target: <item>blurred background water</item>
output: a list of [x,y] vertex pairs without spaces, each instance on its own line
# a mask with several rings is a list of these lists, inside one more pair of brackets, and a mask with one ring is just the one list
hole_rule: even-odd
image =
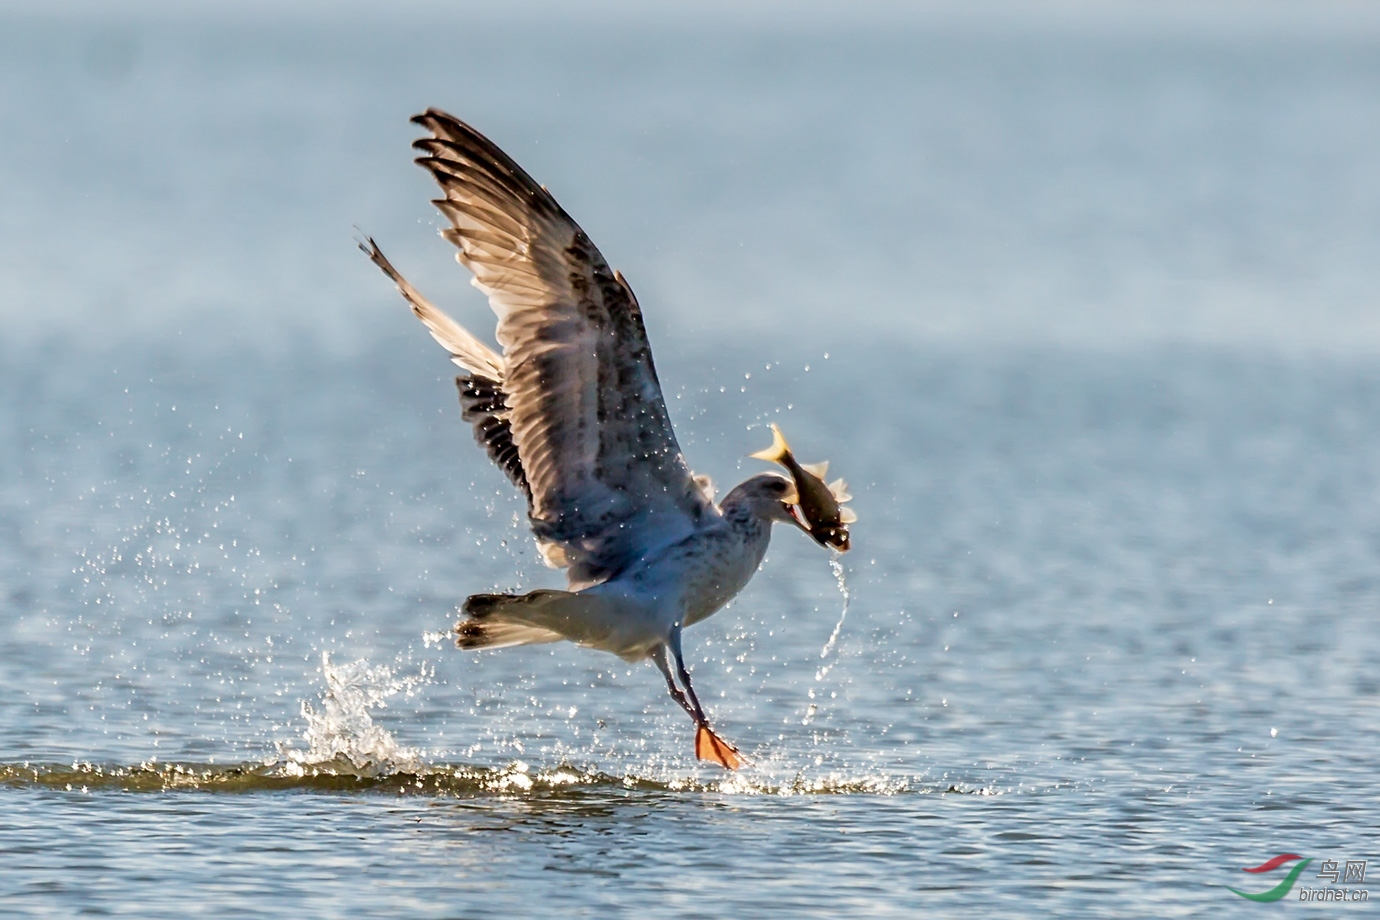
[[[18,916],[137,915],[475,917],[520,914],[967,915],[975,906],[1010,913],[1205,915],[1264,910],[1223,887],[1265,890],[1279,879],[1239,873],[1282,851],[1343,860],[1378,855],[1380,438],[1380,19],[1357,5],[861,7],[682,11],[327,7],[112,8],[78,5],[5,9],[0,30],[0,393],[0,911]],[[849,609],[824,553],[784,531],[739,601],[686,637],[696,681],[721,727],[758,765],[730,778],[692,760],[690,729],[653,669],[565,646],[460,654],[444,636],[468,592],[557,584],[530,547],[519,501],[460,425],[449,365],[352,240],[371,233],[413,282],[478,331],[493,321],[436,229],[429,179],[410,163],[411,115],[431,104],[474,122],[547,185],[639,292],[677,433],[692,465],[725,488],[749,473],[775,419],[800,451],[849,479],[861,519],[844,562]]]

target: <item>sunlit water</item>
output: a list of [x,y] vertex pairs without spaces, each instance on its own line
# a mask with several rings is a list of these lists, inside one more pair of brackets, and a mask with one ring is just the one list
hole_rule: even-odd
[[[10,134],[0,147],[15,202],[4,214],[0,459],[0,915],[493,917],[523,915],[756,916],[1241,915],[1266,910],[1225,890],[1273,885],[1240,873],[1283,851],[1339,860],[1379,859],[1380,342],[1372,319],[1380,222],[1380,58],[1366,36],[1122,37],[878,29],[786,35],[600,30],[612,51],[588,64],[553,26],[532,36],[487,25],[462,61],[436,59],[456,39],[410,29],[156,26],[62,27],[23,23],[0,36]],[[446,360],[350,242],[354,223],[373,234],[426,289],[481,329],[489,320],[430,226],[425,178],[408,163],[406,115],[435,102],[475,119],[551,185],[640,292],[674,422],[691,463],[725,489],[752,471],[766,421],[780,421],[801,454],[848,478],[860,520],[841,559],[782,529],[761,572],[736,603],[686,636],[695,682],[720,728],[754,763],[733,776],[693,760],[691,727],[654,670],[562,645],[477,654],[454,650],[446,633],[467,593],[556,584],[528,542],[519,501],[461,426]]]

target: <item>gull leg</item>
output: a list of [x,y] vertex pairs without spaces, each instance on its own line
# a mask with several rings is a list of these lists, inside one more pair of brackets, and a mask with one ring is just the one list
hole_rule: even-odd
[[671,669],[669,649],[663,644],[654,653],[652,657],[654,662],[665,678],[670,694],[676,701],[698,724],[702,721],[702,717],[696,714],[696,710],[691,704],[682,690],[676,684]]
[[697,724],[695,751],[697,759],[710,761],[730,770],[736,770],[748,762],[734,746],[723,739],[713,731],[693,689],[688,671],[684,665],[680,639],[681,631],[678,625],[672,632],[666,648],[674,659],[677,674],[684,689],[684,695],[675,689],[670,675],[665,653],[659,658],[659,664],[672,688],[672,694],[692,716]]
[[698,724],[707,725],[708,721],[691,683],[690,676],[684,664],[681,645],[681,629],[677,626],[672,632],[666,648],[674,662],[677,674],[691,705],[689,711]]

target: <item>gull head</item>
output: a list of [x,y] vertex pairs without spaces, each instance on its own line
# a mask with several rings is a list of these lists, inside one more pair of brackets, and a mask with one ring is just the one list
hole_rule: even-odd
[[760,473],[739,484],[725,500],[727,505],[730,498],[737,504],[745,505],[758,519],[790,523],[808,532],[808,527],[801,519],[795,507],[799,501],[799,494],[793,481],[788,477],[775,473]]

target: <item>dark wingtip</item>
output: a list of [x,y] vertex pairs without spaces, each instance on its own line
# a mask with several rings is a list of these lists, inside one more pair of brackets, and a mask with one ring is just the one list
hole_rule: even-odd
[[382,271],[401,288],[403,283],[397,272],[383,253],[380,248],[372,237],[365,236],[363,240],[356,238],[356,242],[360,250]]
[[464,122],[440,108],[429,106],[427,110],[412,117],[409,122],[426,128],[435,132],[438,124],[448,126],[452,126],[461,128],[468,127]]
[[428,108],[423,112],[415,115],[410,118],[410,122],[422,126],[426,126],[429,121],[452,118],[446,112],[433,106]]
[[370,236],[364,235],[356,225],[355,229],[358,235],[355,237],[355,241],[360,251],[369,256],[371,260],[377,260],[382,254],[374,239]]
[[487,638],[482,624],[471,621],[458,623],[454,630],[456,637],[456,644],[458,648],[471,650],[482,648],[487,645]]

